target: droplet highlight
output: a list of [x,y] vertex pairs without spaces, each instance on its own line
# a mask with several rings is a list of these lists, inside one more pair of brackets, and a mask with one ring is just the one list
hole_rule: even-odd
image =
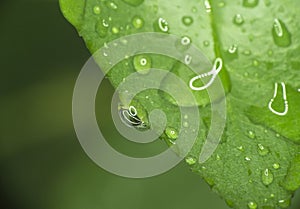
[[284,22],[279,19],[275,18],[274,21],[272,29],[272,34],[274,42],[277,46],[282,47],[286,47],[290,46],[292,41],[291,39],[291,35]]
[[233,22],[234,24],[239,26],[243,25],[244,21],[244,19],[242,15],[240,14],[236,14],[234,17]]
[[267,186],[271,184],[272,183],[274,179],[274,175],[272,173],[269,169],[265,169],[262,173],[262,180],[263,184]]

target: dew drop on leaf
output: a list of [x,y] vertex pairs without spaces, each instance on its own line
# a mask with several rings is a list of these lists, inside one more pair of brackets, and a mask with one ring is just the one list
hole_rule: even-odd
[[287,47],[291,45],[291,35],[286,26],[284,22],[279,19],[275,18],[274,21],[272,29],[272,34],[274,42],[277,46],[282,47]]
[[253,202],[249,202],[248,204],[248,208],[251,209],[257,209],[258,206],[257,203]]
[[243,5],[244,7],[253,8],[257,6],[259,2],[259,0],[243,0]]
[[115,10],[119,9],[118,8],[117,4],[111,1],[107,1],[109,2],[106,2],[106,6],[110,9]]
[[243,24],[244,23],[244,19],[242,15],[240,14],[236,14],[233,19],[233,22],[234,24],[239,26]]
[[112,27],[112,33],[114,34],[118,34],[119,33],[119,29],[116,27]]
[[228,52],[231,54],[236,54],[238,50],[238,46],[235,44],[233,44],[233,45],[229,47]]
[[191,39],[189,37],[186,36],[182,37],[181,42],[181,43],[183,46],[187,46],[191,44]]
[[165,130],[165,133],[169,139],[174,140],[178,138],[178,133],[176,129],[169,127],[168,126]]
[[247,135],[248,135],[249,138],[254,139],[256,136],[254,132],[252,131],[248,131]]
[[271,184],[272,183],[274,179],[274,175],[272,173],[269,169],[265,169],[262,173],[262,180],[263,184],[267,186]]
[[245,161],[249,162],[250,160],[251,162],[251,158],[249,157],[245,157]]
[[124,2],[128,4],[128,5],[135,6],[135,7],[140,5],[145,1],[143,0],[121,0]]
[[154,22],[154,30],[157,32],[162,32],[167,33],[169,31],[169,27],[168,23],[164,18],[160,17],[159,19],[158,17],[158,20]]
[[265,155],[269,154],[269,149],[265,147],[261,144],[258,144],[258,152],[261,156],[265,156]]
[[193,22],[193,18],[190,16],[183,16],[182,19],[183,24],[186,26],[190,26]]
[[291,204],[291,203],[290,199],[286,199],[284,200],[279,200],[278,202],[278,206],[281,208],[288,208]]
[[225,6],[225,2],[224,1],[220,1],[218,4],[219,7],[222,8]]
[[213,10],[212,9],[210,2],[208,0],[204,0],[204,5],[207,13],[209,13]]
[[280,168],[280,164],[278,163],[274,163],[273,166],[274,169],[277,170]]
[[108,27],[106,27],[103,23],[103,21],[100,21],[96,24],[95,29],[97,33],[101,38],[105,38],[107,35],[108,31]]
[[99,15],[101,12],[101,10],[100,6],[94,6],[93,11],[94,14]]
[[196,164],[197,161],[196,160],[194,157],[187,157],[185,160],[185,161],[188,165],[192,165]]
[[137,16],[135,16],[132,20],[132,25],[137,29],[139,29],[143,27],[144,25],[144,21],[141,17]]
[[152,66],[152,61],[150,57],[146,55],[138,55],[134,57],[133,62],[134,67],[137,72],[141,74],[147,74],[150,70]]
[[210,45],[210,42],[206,40],[206,41],[203,42],[203,44],[206,48],[207,47]]

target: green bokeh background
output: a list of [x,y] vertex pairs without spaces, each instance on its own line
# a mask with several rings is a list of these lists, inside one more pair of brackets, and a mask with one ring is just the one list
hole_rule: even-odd
[[[71,111],[73,87],[81,68],[90,55],[74,28],[61,16],[57,0],[1,0],[0,5],[1,80],[0,85],[0,115],[1,119],[0,130],[0,207],[7,209],[141,209],[204,209],[208,208],[221,209],[228,208],[222,200],[210,190],[208,185],[196,175],[190,172],[187,166],[182,163],[167,173],[156,177],[145,179],[127,179],[113,175],[96,166],[86,155],[82,149],[77,139],[73,128]],[[100,126],[109,142],[117,149],[122,149],[130,154],[143,153],[152,153],[156,147],[160,148],[165,144],[159,143],[147,148],[131,144],[118,135],[112,124],[111,117],[107,114],[110,110],[110,98],[114,90],[106,80],[101,86],[97,99],[97,113]],[[294,200],[293,209],[298,209],[300,204],[300,193]]]

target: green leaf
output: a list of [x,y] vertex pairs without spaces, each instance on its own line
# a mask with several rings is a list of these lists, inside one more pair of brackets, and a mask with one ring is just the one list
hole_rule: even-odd
[[[200,132],[197,140],[186,161],[194,172],[204,178],[214,191],[223,198],[230,207],[245,209],[288,207],[293,193],[299,186],[299,170],[300,132],[298,127],[300,114],[300,94],[298,90],[300,86],[300,64],[299,60],[300,48],[300,31],[296,20],[300,10],[300,2],[291,0],[284,1],[254,0],[230,0],[188,1],[176,0],[172,1],[160,0],[155,1],[149,0],[125,0],[121,1],[91,0],[82,1],[72,0],[60,0],[61,8],[67,19],[78,29],[92,54],[109,42],[123,36],[144,32],[165,32],[182,37],[188,37],[211,61],[220,56],[223,60],[224,66],[219,76],[226,92],[227,113],[226,130],[217,149],[211,158],[204,163],[198,163],[199,154],[210,126],[211,112],[209,103],[219,101],[223,98],[217,96],[210,102],[207,92],[197,92],[191,91],[195,96],[201,113]],[[172,59],[162,55],[146,54],[138,57],[131,57],[120,62],[109,72],[108,76],[112,84],[116,87],[128,76],[136,70],[146,73],[150,67],[167,70],[181,77],[183,81],[188,82],[195,74],[186,66]],[[155,90],[148,90],[137,95],[134,101],[138,112],[142,112],[141,117],[146,118],[148,112],[154,109],[161,109],[165,112],[168,121],[167,130],[161,137],[169,144],[177,143],[170,135],[168,130],[178,130],[181,124],[179,108],[167,94]],[[274,83],[285,83],[287,87],[288,114],[280,116],[271,112],[268,105],[274,94]],[[273,108],[279,111],[285,109],[283,95],[280,88],[274,100]],[[168,24],[168,30],[161,31],[157,23],[158,18],[164,18]],[[170,77],[166,76],[161,85],[171,89],[174,84],[168,82]],[[144,58],[148,61],[146,66],[139,66],[138,60]],[[181,105],[190,106],[191,102],[187,101]]]

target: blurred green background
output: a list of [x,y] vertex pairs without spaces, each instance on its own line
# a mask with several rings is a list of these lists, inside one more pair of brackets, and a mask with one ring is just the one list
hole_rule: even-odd
[[[7,209],[52,209],[56,208],[67,209],[154,209],[196,209],[208,208],[223,209],[227,208],[224,202],[211,191],[206,183],[196,175],[190,172],[187,166],[182,163],[168,173],[152,178],[136,180],[119,177],[111,174],[98,167],[86,156],[77,139],[73,128],[71,110],[73,88],[80,69],[90,56],[83,42],[77,34],[74,28],[64,19],[59,10],[58,2],[54,0],[1,0],[0,5],[1,80],[0,85],[1,98],[0,107],[1,124],[0,129],[0,207]],[[96,107],[101,128],[105,135],[113,146],[131,153],[141,152],[142,148],[131,144],[118,135],[117,131],[113,129],[111,118],[104,114],[110,110],[110,98],[114,90],[106,80],[102,85],[99,93]],[[300,202],[300,193],[294,200],[294,209],[299,208]],[[166,146],[161,143],[152,147],[159,146]],[[150,153],[154,150],[144,149]]]

